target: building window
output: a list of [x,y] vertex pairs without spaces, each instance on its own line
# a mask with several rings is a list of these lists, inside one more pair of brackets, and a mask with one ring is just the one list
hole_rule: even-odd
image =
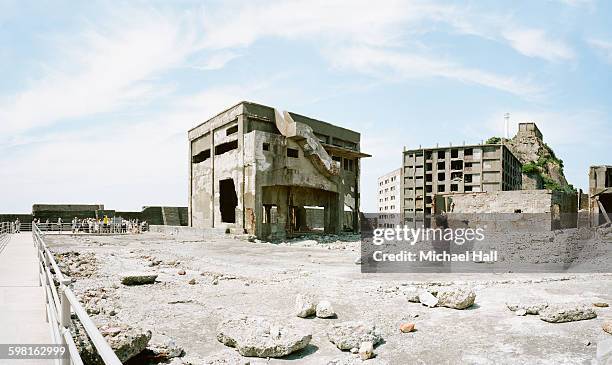
[[293,158],[298,158],[299,156],[299,151],[296,149],[291,148],[287,148],[287,156]]
[[226,135],[228,136],[234,134],[238,132],[238,126],[236,125],[232,127],[231,127],[226,130]]
[[268,143],[263,143],[262,147],[263,151],[269,151],[270,149],[270,144]]

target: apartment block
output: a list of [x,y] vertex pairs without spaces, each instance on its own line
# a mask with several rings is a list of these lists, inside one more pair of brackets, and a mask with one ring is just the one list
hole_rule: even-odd
[[424,224],[428,227],[428,223],[425,218],[434,212],[434,196],[438,194],[451,193],[504,191],[521,189],[521,163],[504,144],[483,144],[479,145],[422,148],[404,151],[403,155],[401,212],[403,213],[405,224],[419,226]]
[[399,168],[378,178],[378,228],[390,228],[402,223],[400,218],[399,220],[401,200],[400,198],[401,190],[401,175],[402,169]]

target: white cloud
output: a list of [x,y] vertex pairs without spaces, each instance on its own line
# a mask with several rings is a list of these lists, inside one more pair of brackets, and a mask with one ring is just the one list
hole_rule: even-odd
[[539,97],[541,93],[540,88],[529,81],[501,75],[458,65],[450,61],[445,61],[434,57],[411,54],[370,47],[351,47],[353,48],[335,49],[330,51],[328,55],[336,67],[352,70],[390,79],[407,78],[442,77],[467,83],[480,85],[507,92],[521,97],[534,98]]
[[76,118],[119,109],[129,103],[143,103],[160,92],[152,87],[153,79],[157,73],[180,64],[188,56],[200,48],[191,14],[163,15],[154,10],[126,12],[102,25],[89,27],[79,36],[57,40],[57,54],[53,56],[55,64],[44,64],[48,71],[44,77],[31,81],[28,88],[5,99],[0,103],[0,119],[7,134],[21,132],[33,128],[44,126],[63,119]]
[[203,63],[192,66],[193,68],[207,71],[218,70],[223,68],[226,64],[241,56],[238,53],[229,51],[221,51],[212,54],[209,56],[207,58]]
[[608,63],[612,64],[612,41],[608,41],[599,39],[589,39],[588,44],[604,57],[604,58]]
[[543,29],[515,29],[503,32],[503,37],[510,42],[511,46],[520,53],[529,57],[535,57],[544,59],[549,61],[570,60],[574,59],[575,55],[573,51],[570,47],[560,40],[550,38]]

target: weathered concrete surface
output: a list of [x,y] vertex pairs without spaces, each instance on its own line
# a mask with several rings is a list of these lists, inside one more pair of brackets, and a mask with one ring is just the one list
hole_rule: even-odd
[[[590,362],[596,354],[598,342],[609,336],[602,328],[603,321],[612,317],[611,308],[593,308],[599,316],[595,319],[568,323],[547,323],[534,316],[518,317],[506,307],[506,301],[561,303],[581,301],[612,303],[612,274],[362,274],[354,261],[359,252],[358,244],[353,242],[332,242],[325,244],[310,242],[276,245],[240,241],[229,238],[183,238],[179,240],[159,234],[148,233],[139,236],[97,237],[86,243],[82,237],[49,237],[53,250],[76,250],[95,253],[99,266],[96,277],[82,277],[73,285],[78,293],[98,287],[108,288],[105,307],[116,311],[117,320],[153,329],[152,343],[159,342],[160,333],[173,338],[186,352],[185,359],[195,359],[193,363],[200,364],[198,360],[223,351],[228,348],[216,340],[217,326],[224,318],[256,315],[278,320],[299,320],[311,327],[313,336],[309,346],[287,358],[271,359],[270,364],[324,364],[335,359],[340,363],[353,363],[357,355],[341,351],[326,337],[330,325],[353,320],[374,322],[385,341],[376,347],[372,364],[395,364],[412,363],[435,364],[479,363],[486,364],[570,364]],[[440,289],[455,286],[472,286],[477,294],[475,305],[463,310],[440,307],[430,308],[408,301],[404,293],[419,285]],[[311,292],[333,303],[338,319],[296,318],[294,312],[296,294]],[[163,262],[156,267],[159,282],[152,286],[116,287],[119,272],[147,269],[152,256]],[[400,333],[400,325],[407,322],[415,323],[417,331]],[[186,276],[176,275],[179,269],[186,270]],[[196,278],[197,285],[187,284],[191,278]]]

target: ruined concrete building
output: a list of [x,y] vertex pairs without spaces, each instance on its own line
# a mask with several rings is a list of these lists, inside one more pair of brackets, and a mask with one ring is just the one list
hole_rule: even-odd
[[604,165],[600,166],[591,166],[589,170],[589,209],[591,217],[592,226],[597,226],[612,222],[612,166],[608,165]]
[[434,211],[434,198],[435,194],[474,192],[521,190],[521,163],[504,144],[484,144],[477,145],[450,147],[422,148],[403,151],[403,158],[401,210],[404,216],[404,220],[407,225],[421,226]]
[[255,235],[261,238],[280,238],[306,232],[338,233],[342,231],[358,232],[359,228],[359,192],[360,158],[370,156],[360,152],[360,133],[321,121],[293,113],[279,111],[274,108],[249,102],[241,102],[189,131],[190,153],[189,225],[198,228],[223,228]]

